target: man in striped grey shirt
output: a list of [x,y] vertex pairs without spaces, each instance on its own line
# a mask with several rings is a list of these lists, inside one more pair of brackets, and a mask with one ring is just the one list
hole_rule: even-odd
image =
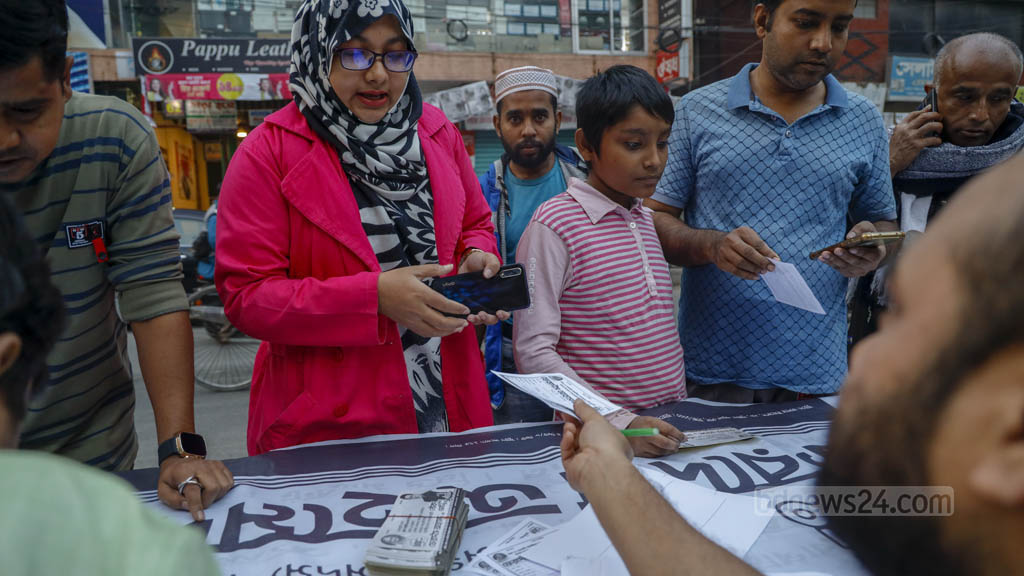
[[48,359],[49,386],[30,403],[20,439],[20,447],[58,453],[106,470],[125,470],[133,467],[138,447],[133,422],[134,388],[127,346],[127,324],[134,332],[143,377],[153,406],[161,452],[159,494],[166,505],[189,510],[201,521],[203,509],[231,488],[234,479],[222,463],[203,459],[206,450],[193,434],[193,345],[179,258],[179,238],[173,226],[169,180],[155,136],[138,110],[117,99],[70,92],[71,59],[66,57],[67,15],[64,0],[0,0],[0,151],[0,190],[12,198],[48,258],[54,284],[61,290],[68,313],[66,327]]

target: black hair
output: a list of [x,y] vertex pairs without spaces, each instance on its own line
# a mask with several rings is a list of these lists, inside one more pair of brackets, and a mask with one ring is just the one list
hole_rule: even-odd
[[62,295],[50,280],[49,269],[35,241],[28,232],[15,208],[0,193],[0,333],[12,332],[21,338],[21,353],[12,366],[0,376],[0,397],[15,422],[20,422],[25,417],[27,392],[30,384],[36,392],[45,386],[46,358],[63,328],[64,310]]
[[0,0],[0,29],[4,32],[0,36],[0,69],[6,70],[24,65],[37,55],[41,58],[43,70],[46,78],[51,81],[61,79],[64,73],[68,34],[68,18],[65,0]]
[[576,110],[577,122],[590,146],[599,154],[602,137],[607,129],[620,122],[627,116],[634,105],[638,105],[648,112],[671,125],[674,120],[674,108],[670,97],[651,75],[642,69],[631,65],[616,65],[587,79],[580,88],[576,97]]
[[768,14],[768,18],[765,26],[766,30],[770,32],[772,27],[774,14],[777,9],[785,0],[752,0],[751,14],[753,15],[756,6],[760,4],[764,5]]
[[[558,111],[558,104],[556,96],[552,95],[549,95],[552,109],[552,112],[555,113]],[[497,101],[496,110],[499,117],[501,116],[502,110],[502,105],[505,100]]]

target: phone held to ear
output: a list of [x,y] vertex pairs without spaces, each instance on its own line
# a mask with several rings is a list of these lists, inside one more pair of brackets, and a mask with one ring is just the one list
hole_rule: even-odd
[[855,237],[812,252],[809,256],[812,260],[818,259],[825,251],[831,252],[839,248],[846,249],[860,247],[873,247],[901,241],[905,238],[905,232],[899,231],[893,232],[873,232],[865,233]]
[[470,314],[485,312],[492,315],[501,310],[510,312],[529,307],[531,302],[524,268],[520,263],[501,267],[491,279],[484,278],[482,271],[434,279],[430,287],[449,299],[463,304],[470,309]]
[[[935,87],[931,87],[926,96],[922,104],[922,107],[926,106],[930,106],[930,111],[938,113],[938,108],[937,91]],[[941,134],[937,132],[932,132],[929,137],[941,138]]]
[[927,94],[921,106],[931,106],[931,112],[938,112],[937,91],[933,86]]

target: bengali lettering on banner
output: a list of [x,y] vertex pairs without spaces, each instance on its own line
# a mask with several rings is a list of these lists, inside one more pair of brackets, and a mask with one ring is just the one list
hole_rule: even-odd
[[206,132],[213,133],[234,132],[237,127],[237,105],[233,102],[229,102],[209,100],[186,101],[186,127],[189,132],[200,133]]
[[[363,561],[367,547],[399,493],[457,486],[466,490],[471,512],[454,567],[456,574],[472,574],[469,565],[480,551],[528,517],[555,527],[577,516],[587,502],[566,483],[559,450],[562,426],[553,423],[507,426],[457,434],[384,437],[309,445],[226,462],[236,478],[236,487],[207,511],[205,521],[197,525],[214,549],[224,574],[270,575],[297,574],[367,574]],[[660,460],[636,459],[637,466],[727,494],[771,495],[773,490],[789,496],[804,489],[810,494],[826,445],[827,432],[834,410],[829,403],[817,399],[784,404],[740,406],[711,405],[692,400],[644,411],[649,415],[662,417],[684,431],[734,426],[756,437],[742,442],[685,450]],[[847,548],[827,527],[824,518],[799,499],[774,501],[775,514],[743,559],[764,572],[820,572],[838,576],[866,574]],[[122,473],[137,489],[142,500],[180,524],[192,523],[189,513],[171,510],[159,503],[156,492],[158,469]]]
[[656,77],[659,83],[666,85],[680,78],[680,54],[677,52],[666,52],[659,49],[656,54]]

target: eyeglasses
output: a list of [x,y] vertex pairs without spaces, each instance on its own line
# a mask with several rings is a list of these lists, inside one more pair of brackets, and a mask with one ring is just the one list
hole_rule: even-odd
[[342,67],[348,70],[357,71],[367,70],[373,66],[379,56],[385,68],[392,72],[403,73],[411,70],[418,55],[415,51],[403,50],[390,51],[383,54],[360,48],[346,48],[338,51]]

